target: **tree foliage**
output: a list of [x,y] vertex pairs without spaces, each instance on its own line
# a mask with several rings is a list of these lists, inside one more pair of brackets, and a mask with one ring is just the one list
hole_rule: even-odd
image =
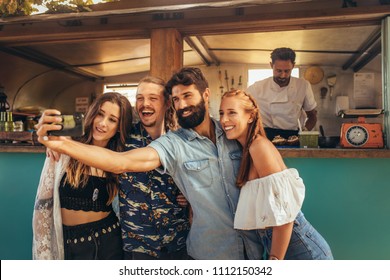
[[[24,16],[31,15],[31,13],[38,11],[33,5],[38,5],[46,7],[48,10],[44,13],[59,13],[82,12],[92,11],[88,6],[94,4],[92,0],[0,0],[0,17],[17,16]],[[105,0],[104,2],[110,2],[114,0]]]

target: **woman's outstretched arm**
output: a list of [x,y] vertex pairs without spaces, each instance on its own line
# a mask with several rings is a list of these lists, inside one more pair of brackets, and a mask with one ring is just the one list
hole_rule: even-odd
[[98,146],[83,144],[65,137],[47,136],[47,132],[53,130],[58,130],[62,126],[51,124],[55,121],[53,116],[44,116],[37,126],[38,141],[47,147],[57,152],[69,155],[71,157],[89,166],[115,173],[130,172],[143,172],[155,169],[161,165],[160,159],[157,151],[152,148],[146,147],[124,152],[115,152]]

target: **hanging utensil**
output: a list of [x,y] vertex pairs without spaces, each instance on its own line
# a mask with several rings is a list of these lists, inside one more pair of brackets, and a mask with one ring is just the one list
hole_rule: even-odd
[[321,99],[325,99],[326,96],[328,91],[328,88],[324,87],[321,87],[320,90],[320,97]]
[[231,81],[231,89],[235,88],[234,87],[234,76],[232,76]]
[[227,92],[229,89],[229,80],[227,70],[225,70],[225,82],[226,80]]
[[238,85],[240,89],[242,85],[242,77],[240,74],[239,79]]
[[322,125],[319,126],[320,133],[322,137],[325,137],[324,130]]
[[219,70],[218,75],[220,85],[219,89],[220,87],[221,94],[223,94],[224,90],[224,88],[222,84],[222,74],[221,70]]
[[329,91],[330,93],[329,96],[331,100],[333,96],[333,90],[336,83],[336,75],[332,75],[327,78],[327,82],[329,87]]

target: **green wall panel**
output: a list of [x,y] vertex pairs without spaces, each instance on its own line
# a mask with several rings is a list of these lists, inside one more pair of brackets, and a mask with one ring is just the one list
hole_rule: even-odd
[[44,154],[14,153],[0,153],[0,203],[1,207],[0,216],[0,223],[1,227],[0,234],[0,259],[9,259],[13,260],[32,259],[31,247],[32,241],[32,213],[36,191],[45,156]]
[[290,158],[285,160],[287,166],[298,168],[306,186],[306,196],[303,211],[307,219],[320,231],[330,244],[334,255],[335,259],[348,259],[352,260],[363,259],[390,259],[390,163],[390,159],[318,159]]
[[[355,260],[366,259],[390,259],[390,159],[326,159],[289,158],[285,159],[287,165],[298,169],[306,185],[306,196],[303,211],[308,220],[316,227],[327,240],[332,248],[335,258]],[[33,205],[38,182],[45,155],[41,154],[17,153],[0,153],[0,222],[1,226],[0,235],[0,259],[31,259],[31,249],[32,235],[31,222]]]

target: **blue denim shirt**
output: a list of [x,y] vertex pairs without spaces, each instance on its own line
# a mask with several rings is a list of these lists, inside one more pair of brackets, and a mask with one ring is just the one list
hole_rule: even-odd
[[195,259],[213,259],[217,260],[234,259],[244,259],[244,243],[249,259],[262,259],[263,248],[256,239],[255,231],[237,231],[232,227],[240,190],[235,186],[236,176],[239,168],[241,157],[241,150],[236,141],[228,140],[225,136],[218,122],[214,120],[216,135],[216,144],[206,137],[201,136],[192,129],[180,129],[174,132],[170,132],[152,142],[149,146],[153,148],[158,152],[163,168],[163,172],[168,172],[191,205],[193,210],[193,220],[187,240],[187,248],[189,255]]

